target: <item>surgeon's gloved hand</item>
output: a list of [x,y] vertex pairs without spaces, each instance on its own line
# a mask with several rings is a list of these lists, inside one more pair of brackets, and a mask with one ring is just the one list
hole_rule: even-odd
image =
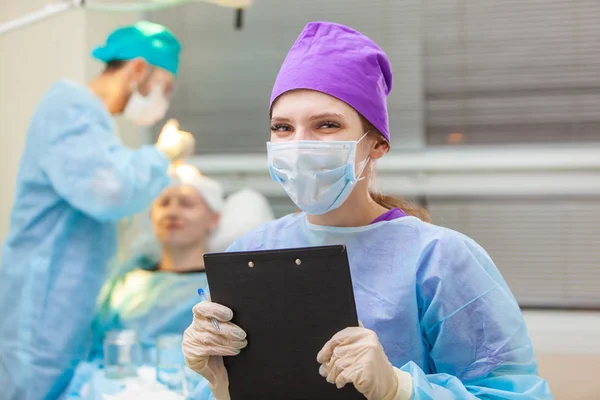
[[412,379],[411,375],[392,366],[384,352],[383,348],[375,332],[361,327],[350,327],[339,332],[322,348],[317,357],[317,361],[322,364],[319,371],[322,376],[326,378],[329,383],[335,384],[339,389],[350,383],[369,400],[410,400],[412,393]]
[[[223,363],[223,356],[233,356],[239,354],[241,350],[247,346],[246,333],[238,326],[230,322],[234,313],[227,307],[211,302],[202,302],[195,305],[193,311],[194,316],[192,324],[188,327],[184,334],[183,345],[183,351],[186,363],[190,368],[207,379],[215,400],[229,400],[229,384],[227,372]],[[209,318],[215,318],[219,323],[219,331],[215,327]]]
[[180,133],[183,137],[184,147],[183,145],[184,150],[183,153],[182,158],[186,158],[191,156],[194,154],[195,150],[195,140],[193,136],[190,132],[182,131],[180,129]]
[[195,146],[195,140],[192,135],[188,132],[183,131],[179,129],[179,125],[177,121],[171,118],[164,126],[158,138],[156,145],[157,148],[164,153],[173,161],[177,161],[190,156],[193,154]]

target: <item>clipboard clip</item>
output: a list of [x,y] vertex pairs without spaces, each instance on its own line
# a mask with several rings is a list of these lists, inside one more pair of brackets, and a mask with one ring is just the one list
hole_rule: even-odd
[[[253,268],[255,267],[255,263],[253,261],[249,261],[248,263],[248,267]],[[298,258],[298,259],[295,260],[295,264],[299,266],[300,265],[302,264],[302,260]]]

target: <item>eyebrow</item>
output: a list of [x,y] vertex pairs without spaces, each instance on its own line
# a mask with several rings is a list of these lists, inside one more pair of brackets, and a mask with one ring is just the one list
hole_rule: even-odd
[[336,118],[341,119],[345,118],[340,114],[336,113],[323,113],[311,117],[310,120],[317,120],[325,118]]
[[282,117],[275,116],[271,117],[271,122],[276,122],[274,121],[281,122],[290,122],[291,120],[287,118],[283,117]]
[[[320,113],[322,114],[315,115],[311,117],[310,118],[311,121],[323,119],[330,118],[344,119],[343,115],[336,113]],[[274,116],[271,119],[272,122],[276,121],[279,122],[288,122],[292,121],[289,118]]]

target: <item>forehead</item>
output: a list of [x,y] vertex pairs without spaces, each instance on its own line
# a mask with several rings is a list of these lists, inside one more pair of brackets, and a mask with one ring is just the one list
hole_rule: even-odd
[[272,114],[272,118],[283,117],[287,118],[297,115],[314,115],[326,113],[333,113],[340,114],[344,116],[358,116],[358,113],[350,106],[346,103],[332,96],[319,92],[311,90],[295,90],[283,94],[273,103]]
[[160,198],[177,197],[184,197],[202,200],[204,200],[198,191],[190,186],[182,185],[180,186],[172,186],[167,188],[161,193]]

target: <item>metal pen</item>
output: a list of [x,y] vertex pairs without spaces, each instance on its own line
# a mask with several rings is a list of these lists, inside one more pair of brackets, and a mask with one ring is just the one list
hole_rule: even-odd
[[[201,300],[205,301],[210,302],[203,289],[201,288],[198,289],[198,294],[201,299]],[[212,317],[208,319],[210,319],[213,325],[216,329],[219,333],[220,332],[220,328],[218,323],[216,319],[213,317]]]

